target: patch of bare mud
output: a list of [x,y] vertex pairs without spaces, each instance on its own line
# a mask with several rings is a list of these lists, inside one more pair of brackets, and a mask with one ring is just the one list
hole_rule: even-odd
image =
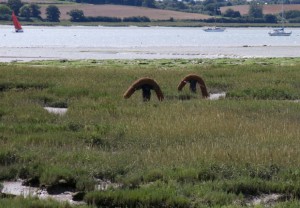
[[38,191],[38,188],[25,186],[22,185],[22,181],[20,180],[16,181],[6,181],[2,183],[3,187],[3,188],[1,191],[1,193],[3,193],[11,195],[27,197],[30,196],[36,196],[36,192]]
[[226,93],[224,92],[220,92],[222,93],[215,93],[209,94],[211,95],[207,98],[210,100],[215,100],[224,99],[226,97]]
[[[180,100],[184,101],[193,99],[197,99],[199,98],[198,95],[190,95],[186,94],[183,94],[179,95],[166,95],[166,98],[170,100]],[[225,92],[221,92],[219,93],[213,93],[209,94],[208,100],[217,100],[224,99],[226,97],[226,93]]]
[[44,107],[44,109],[50,113],[57,114],[58,115],[62,115],[66,114],[66,113],[68,109],[66,108],[62,108],[48,107]]
[[22,180],[18,180],[16,181],[6,181],[2,182],[3,187],[1,191],[1,193],[14,196],[22,196],[26,198],[27,197],[34,196],[39,198],[40,199],[53,199],[60,202],[67,202],[70,204],[74,205],[78,205],[85,204],[85,202],[81,201],[77,201],[73,200],[73,198],[76,193],[77,192],[73,192],[67,191],[57,194],[49,194],[46,189],[33,187],[25,186],[24,187],[23,182]]
[[[3,186],[2,191],[0,188],[0,193],[7,195],[14,196],[19,196],[28,197],[32,196],[37,197],[42,200],[51,199],[55,200],[59,202],[67,202],[72,205],[82,205],[86,204],[83,200],[85,192],[76,192],[74,189],[61,186],[57,186],[49,188],[41,187],[32,187],[24,185],[25,180],[19,180],[15,181],[8,181],[0,182]],[[120,188],[123,184],[114,183],[109,180],[95,179],[96,184],[94,189],[99,191],[103,191],[107,190],[111,188],[115,189]]]
[[274,207],[277,203],[286,201],[290,199],[290,198],[288,195],[275,193],[270,193],[272,194],[264,194],[257,196],[249,196],[245,197],[245,199],[241,201],[238,201],[234,204],[238,205],[250,207],[255,207],[259,206],[266,207]]
[[122,184],[116,183],[114,183],[109,180],[94,179],[96,180],[95,190],[104,191],[109,189],[112,188],[117,189],[115,188],[119,188],[123,185]]

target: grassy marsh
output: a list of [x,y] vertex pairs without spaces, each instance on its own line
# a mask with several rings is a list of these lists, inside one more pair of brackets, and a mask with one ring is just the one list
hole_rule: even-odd
[[[300,99],[300,59],[276,59],[158,60],[91,61],[50,61],[40,62],[0,64],[0,180],[10,180],[16,178],[38,178],[39,185],[55,185],[61,179],[71,182],[79,190],[87,192],[85,199],[91,206],[152,207],[237,207],[244,206],[243,200],[249,195],[255,196],[264,193],[278,193],[287,195],[291,201],[276,205],[280,207],[297,207],[300,194],[300,143],[300,103],[295,101]],[[139,90],[128,100],[123,99],[122,95],[133,81],[144,76],[151,77],[159,83],[166,99],[160,103],[153,93],[151,102],[143,102]],[[215,101],[205,100],[198,94],[191,94],[186,86],[182,92],[177,92],[177,86],[182,78],[189,73],[195,73],[203,77],[210,93],[227,91],[226,99]],[[122,184],[121,188],[112,188],[107,191],[94,191],[95,178]],[[44,110],[43,106],[55,106],[68,107],[68,113],[63,116],[53,115]],[[12,203],[11,207],[18,207],[8,199],[0,203]],[[179,96],[189,96],[189,100],[180,100]]]

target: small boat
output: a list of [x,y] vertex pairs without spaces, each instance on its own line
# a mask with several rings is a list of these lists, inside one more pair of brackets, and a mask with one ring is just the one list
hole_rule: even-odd
[[224,32],[225,30],[225,28],[215,26],[217,25],[217,19],[215,15],[217,14],[217,8],[215,8],[214,15],[214,23],[212,27],[210,27],[203,29],[205,32]]
[[215,27],[210,27],[203,30],[206,32],[224,32],[225,30],[225,28]]
[[18,32],[23,32],[23,31],[22,27],[17,18],[15,14],[14,15],[14,11],[12,14],[12,18],[15,29],[15,32],[20,33]]
[[292,33],[292,31],[288,32],[287,33],[284,29],[284,24],[285,20],[284,18],[284,14],[283,1],[281,4],[281,21],[282,25],[281,28],[273,29],[274,30],[268,33],[271,36],[290,36]]
[[292,31],[288,32],[285,31],[283,27],[281,28],[275,29],[271,32],[269,32],[269,35],[272,36],[290,36],[292,33]]

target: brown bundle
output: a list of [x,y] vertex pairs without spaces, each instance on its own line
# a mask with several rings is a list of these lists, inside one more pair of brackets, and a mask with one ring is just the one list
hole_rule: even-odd
[[203,97],[209,97],[209,95],[205,84],[203,80],[200,76],[194,74],[190,74],[186,76],[185,76],[178,86],[178,90],[181,91],[188,81],[190,84],[190,88],[192,92],[196,92],[196,83],[198,83],[200,87],[201,91]]
[[163,94],[159,86],[156,81],[150,78],[144,77],[146,78],[141,78],[135,81],[127,90],[123,95],[125,99],[130,98],[133,93],[137,90],[142,89],[143,93],[143,100],[146,101],[150,100],[151,94],[150,90],[154,90],[156,93],[157,97],[161,102],[164,98]]

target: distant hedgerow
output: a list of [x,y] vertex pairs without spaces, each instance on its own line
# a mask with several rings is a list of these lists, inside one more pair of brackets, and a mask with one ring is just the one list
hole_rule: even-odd
[[144,16],[135,16],[131,17],[127,17],[123,18],[123,22],[151,22],[151,21],[148,17]]

